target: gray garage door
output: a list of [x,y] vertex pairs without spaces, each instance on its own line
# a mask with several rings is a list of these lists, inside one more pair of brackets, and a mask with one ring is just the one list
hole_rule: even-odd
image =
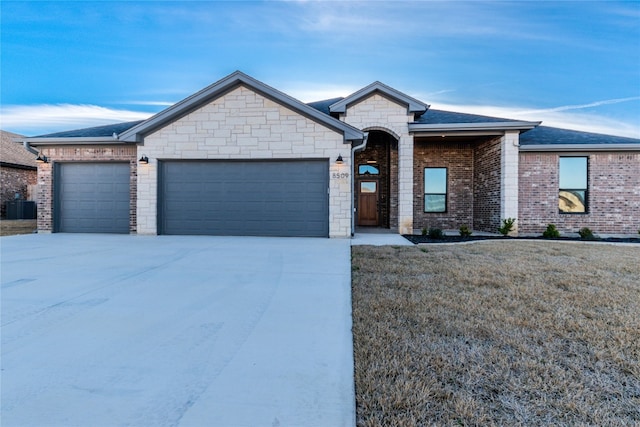
[[61,232],[98,233],[129,233],[130,181],[130,168],[128,163],[63,163],[56,165],[55,217],[55,230]]
[[328,160],[297,160],[293,161],[170,161],[162,162],[160,172],[160,202],[159,221],[161,234],[208,235],[293,236],[328,237]]

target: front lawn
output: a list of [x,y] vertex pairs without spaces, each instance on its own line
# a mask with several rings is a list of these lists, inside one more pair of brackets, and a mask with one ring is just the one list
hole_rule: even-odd
[[359,426],[491,425],[637,425],[640,421],[640,248],[633,246],[522,241],[488,241],[464,245],[405,247],[353,246],[353,308],[356,379],[357,422]]

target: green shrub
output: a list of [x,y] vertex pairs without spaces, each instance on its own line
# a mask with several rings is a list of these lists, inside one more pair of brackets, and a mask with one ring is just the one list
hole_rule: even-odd
[[514,218],[507,218],[502,220],[502,225],[498,230],[502,235],[507,236],[513,229],[516,219]]
[[593,240],[595,239],[595,235],[593,233],[589,228],[585,227],[582,227],[578,232],[579,236],[580,234],[581,239],[588,240]]
[[444,234],[442,230],[438,228],[430,228],[428,232],[428,234],[429,238],[434,239],[442,239],[444,238]]
[[560,237],[560,232],[559,232],[554,224],[548,224],[547,228],[543,233],[543,237],[546,238],[556,238]]
[[462,225],[459,229],[460,236],[464,237],[468,237],[472,235],[472,230],[466,225]]
[[422,236],[426,236],[428,233],[428,229],[425,227],[424,226],[421,230],[421,232]]

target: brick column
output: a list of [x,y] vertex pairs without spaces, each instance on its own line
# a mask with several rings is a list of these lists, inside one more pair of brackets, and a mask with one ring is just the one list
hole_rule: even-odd
[[[517,218],[518,214],[518,191],[519,169],[519,131],[507,131],[501,139],[500,148],[501,146],[501,169],[500,192],[500,216],[501,220],[507,218]],[[513,232],[513,234],[517,234],[518,228],[518,222],[516,221]]]
[[413,182],[414,171],[413,170],[413,163],[414,145],[413,136],[408,134],[403,134],[398,142],[398,230],[399,234],[413,234],[413,199],[414,195]]

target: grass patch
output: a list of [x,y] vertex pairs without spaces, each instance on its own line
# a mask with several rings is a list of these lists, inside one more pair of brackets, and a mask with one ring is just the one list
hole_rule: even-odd
[[488,241],[469,245],[430,246],[427,252],[418,247],[352,246],[353,268],[353,306],[357,417],[357,426],[492,425],[638,425],[640,419],[640,247],[578,244],[556,242]]

